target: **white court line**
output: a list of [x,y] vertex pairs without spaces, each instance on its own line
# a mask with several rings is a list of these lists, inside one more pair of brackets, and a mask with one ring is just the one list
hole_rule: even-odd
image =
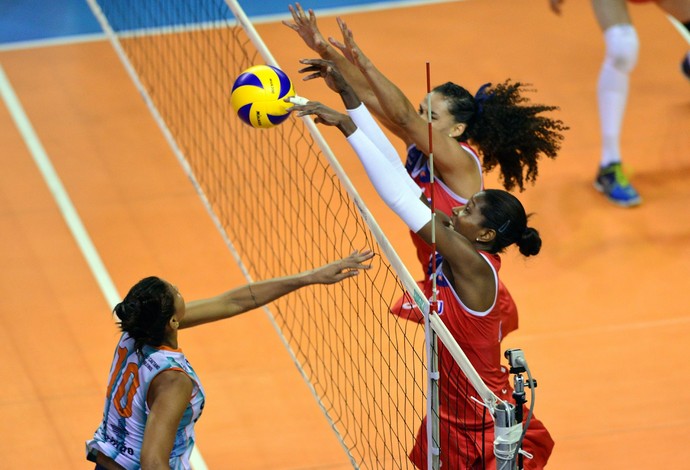
[[[426,5],[463,1],[467,0],[402,0],[395,2],[375,2],[349,7],[313,8],[319,17],[328,17],[396,9]],[[104,32],[78,35],[70,35],[53,38],[14,42],[0,44],[0,52],[31,49],[102,41],[108,39]],[[141,34],[141,30],[153,33],[157,32],[161,34],[170,32],[177,29],[181,30],[215,28],[222,26],[235,25],[236,21],[229,19],[196,24],[189,24],[182,26],[170,26],[155,28],[147,28],[117,33],[125,37],[129,34]],[[262,15],[254,15],[249,17],[253,24],[272,23],[292,19],[291,15],[287,9],[287,4],[292,2],[286,2],[285,12]]]
[[[21,135],[42,175],[60,210],[87,263],[111,309],[120,301],[120,296],[114,284],[65,189],[35,131],[0,64],[0,94]],[[194,470],[209,470],[195,444],[190,460]]]
[[5,51],[20,50],[33,49],[42,47],[66,45],[93,42],[107,39],[103,33],[98,33],[96,34],[72,35],[55,38],[35,40],[14,42],[0,44],[0,52]]
[[88,265],[108,303],[113,308],[119,301],[120,297],[98,253],[80,219],[78,214],[56,172],[51,162],[22,107],[1,65],[0,66],[0,93],[20,133],[57,204]]
[[681,22],[677,20],[672,16],[667,14],[667,18],[689,45],[690,43],[690,33]]

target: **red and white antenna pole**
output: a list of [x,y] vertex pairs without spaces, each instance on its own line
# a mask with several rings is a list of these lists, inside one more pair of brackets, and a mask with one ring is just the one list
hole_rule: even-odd
[[[428,456],[428,469],[436,470],[440,469],[440,442],[439,419],[439,381],[438,352],[437,346],[438,342],[435,331],[431,327],[430,322],[427,322],[428,331],[426,336],[428,343],[428,382],[429,402],[427,418]],[[427,93],[426,97],[427,109],[428,141],[428,159],[430,174],[430,184],[431,236],[432,257],[431,264],[431,278],[432,294],[429,307],[429,316],[438,314],[436,274],[437,267],[436,256],[436,246],[435,181],[433,151],[432,124],[431,95],[430,62],[426,62]]]

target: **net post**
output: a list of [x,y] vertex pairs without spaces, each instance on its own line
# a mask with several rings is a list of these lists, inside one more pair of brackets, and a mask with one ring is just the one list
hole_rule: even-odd
[[[526,403],[524,387],[525,385],[523,377],[520,370],[514,370],[511,367],[511,373],[515,374],[513,384],[514,388],[513,397],[515,401],[515,422],[522,425],[523,419],[523,405]],[[516,468],[521,469],[523,468],[523,458],[522,454],[518,453],[517,460],[517,464]]]
[[515,406],[507,402],[498,402],[493,412],[495,434],[494,449],[497,470],[513,470],[517,469],[517,461],[516,457],[518,448],[518,442],[520,438],[522,427],[516,420],[515,411]]

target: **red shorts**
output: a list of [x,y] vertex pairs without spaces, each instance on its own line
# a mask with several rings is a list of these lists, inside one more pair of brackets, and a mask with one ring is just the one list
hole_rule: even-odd
[[[493,426],[485,431],[482,450],[482,440],[475,435],[470,436],[459,430],[444,429],[443,424],[440,432],[441,458],[441,468],[445,470],[496,470],[496,463],[493,446],[494,434]],[[554,441],[542,422],[533,417],[531,421],[523,442],[523,449],[533,455],[533,459],[524,458],[524,469],[529,470],[543,470],[547,463],[554,447]],[[417,435],[415,445],[410,453],[409,458],[418,470],[427,470],[427,455],[426,416],[422,422]]]

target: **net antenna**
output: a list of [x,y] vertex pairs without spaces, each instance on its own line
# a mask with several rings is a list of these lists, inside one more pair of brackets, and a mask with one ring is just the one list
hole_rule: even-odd
[[440,469],[440,438],[439,401],[439,380],[440,376],[438,360],[438,340],[435,331],[430,324],[430,316],[438,314],[436,275],[437,264],[436,249],[436,231],[435,223],[436,219],[435,206],[435,183],[433,149],[431,97],[430,63],[426,61],[426,90],[428,141],[429,153],[428,158],[430,170],[430,208],[431,212],[432,282],[432,296],[429,306],[429,315],[425,315],[426,346],[428,375],[427,380],[428,393],[427,406],[427,432],[428,446],[427,465],[429,469],[436,470]]

